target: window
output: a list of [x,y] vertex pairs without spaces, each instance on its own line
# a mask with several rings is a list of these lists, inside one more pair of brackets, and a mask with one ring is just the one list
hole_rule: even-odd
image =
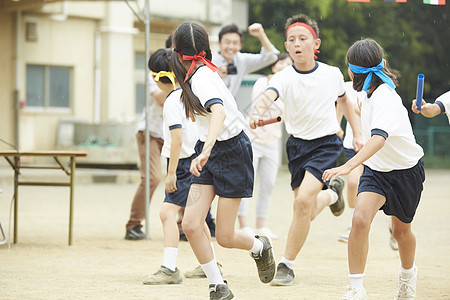
[[29,64],[26,68],[26,103],[27,107],[48,108],[70,108],[71,102],[71,76],[73,68],[69,67],[35,65]]

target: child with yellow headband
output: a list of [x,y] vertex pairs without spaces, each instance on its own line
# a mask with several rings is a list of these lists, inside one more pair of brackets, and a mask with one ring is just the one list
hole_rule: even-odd
[[339,216],[344,211],[344,200],[342,194],[344,183],[341,179],[329,183],[322,180],[322,174],[324,170],[336,166],[337,160],[343,148],[341,139],[337,134],[340,130],[336,115],[335,102],[341,102],[344,114],[351,125],[355,136],[353,143],[356,152],[362,146],[361,132],[357,124],[352,106],[346,95],[343,75],[338,68],[316,61],[321,42],[317,23],[305,15],[298,15],[290,18],[286,22],[286,38],[285,47],[293,60],[293,65],[285,68],[281,71],[273,75],[266,90],[259,98],[253,108],[251,114],[250,127],[255,129],[258,121],[261,117],[275,101],[282,101],[284,105],[284,120],[287,131],[290,135],[286,145],[288,164],[291,175],[291,187],[294,193],[293,217],[288,234],[285,251],[278,265],[276,275],[270,285],[285,286],[293,285],[295,281],[294,268],[295,259],[303,247],[309,232],[311,221],[328,205],[334,215]]
[[[163,107],[163,127],[164,143],[161,155],[167,158],[167,176],[165,182],[165,198],[160,210],[160,218],[163,226],[164,236],[164,254],[163,263],[157,272],[144,279],[143,283],[148,285],[171,284],[182,283],[182,278],[176,264],[179,239],[179,231],[176,218],[179,211],[183,209],[186,205],[192,174],[188,171],[194,156],[194,146],[198,138],[196,126],[189,117],[185,116],[184,106],[181,100],[181,90],[170,67],[170,57],[172,53],[172,49],[160,49],[151,55],[148,66],[152,72],[152,76],[159,88],[168,94]],[[210,232],[205,222],[203,222],[203,234],[211,240]]]

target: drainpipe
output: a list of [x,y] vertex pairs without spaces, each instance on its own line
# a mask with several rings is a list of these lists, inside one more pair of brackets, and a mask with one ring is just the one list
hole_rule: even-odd
[[95,36],[95,56],[94,87],[94,123],[96,124],[100,123],[101,100],[101,62],[102,40],[102,36],[101,31],[97,30]]
[[21,66],[20,60],[21,54],[20,56],[21,43],[20,41],[22,29],[22,15],[20,9],[16,14],[16,50],[16,59],[15,72],[16,76],[15,81],[14,100],[15,128],[15,145],[17,149],[20,149],[20,129],[19,125],[20,115],[20,102],[21,74],[20,70]]

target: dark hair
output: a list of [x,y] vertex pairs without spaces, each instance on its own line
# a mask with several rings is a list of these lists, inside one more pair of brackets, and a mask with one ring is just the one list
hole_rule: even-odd
[[212,56],[207,32],[203,25],[195,22],[185,22],[178,26],[174,31],[172,40],[175,48],[172,54],[171,60],[174,73],[182,89],[182,94],[181,99],[185,107],[186,116],[194,118],[194,114],[205,115],[207,112],[197,96],[193,92],[189,81],[184,82],[187,71],[183,64],[178,60],[178,53],[180,52],[186,55],[194,55],[204,51],[206,52],[206,59],[211,60]]
[[231,33],[237,33],[239,36],[242,43],[242,34],[237,26],[238,25],[233,24],[229,24],[231,25],[224,26],[219,33],[219,41],[221,41],[223,36],[226,34]]
[[319,28],[316,21],[304,14],[300,14],[298,15],[293,16],[289,18],[288,18],[285,24],[285,30],[286,32],[289,27],[289,26],[293,24],[298,22],[306,24],[310,26],[315,32],[318,38],[319,36]]
[[[368,68],[377,66],[382,61],[384,54],[383,48],[375,41],[371,39],[366,38],[355,42],[347,51],[346,62],[354,65]],[[353,73],[353,88],[358,91],[361,91],[364,85],[364,82],[368,74]],[[369,89],[380,85],[384,83],[376,74],[373,74]],[[395,85],[396,84],[397,78],[389,69],[386,61],[386,66],[381,71],[391,78]]]
[[[150,70],[157,73],[161,71],[165,71],[169,72],[173,69],[171,69],[170,60],[172,54],[172,50],[167,48],[161,48],[156,51],[151,55],[149,59],[148,66]],[[161,78],[159,80],[163,83],[172,83],[170,79],[167,77],[159,77]]]
[[278,55],[277,61],[272,64],[272,66],[273,66],[280,61],[287,59],[285,58],[290,58],[290,55],[287,53],[282,53]]
[[165,47],[168,48],[172,48],[172,35],[173,34],[169,35],[165,42]]

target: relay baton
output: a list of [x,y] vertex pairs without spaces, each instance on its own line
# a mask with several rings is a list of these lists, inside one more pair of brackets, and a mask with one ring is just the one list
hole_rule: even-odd
[[421,107],[423,95],[423,89],[424,79],[424,75],[422,74],[418,74],[417,84],[416,99],[416,103],[418,111],[421,111]]
[[279,116],[277,117],[263,120],[259,120],[257,123],[257,126],[263,126],[274,123],[280,122],[283,119]]

